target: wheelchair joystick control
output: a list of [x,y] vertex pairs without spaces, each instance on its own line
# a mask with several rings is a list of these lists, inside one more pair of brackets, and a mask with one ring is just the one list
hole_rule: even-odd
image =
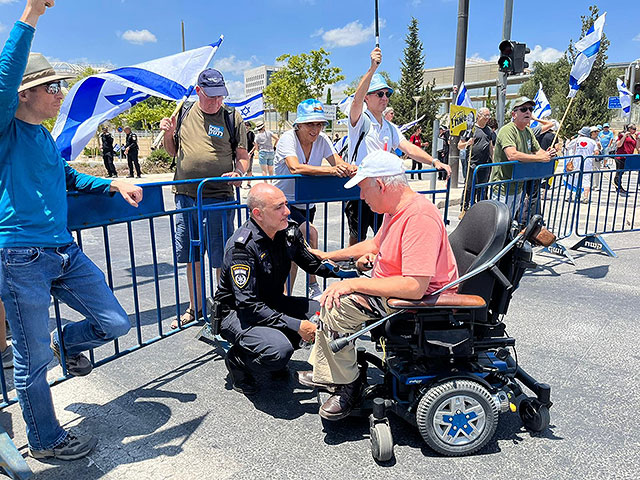
[[339,338],[331,341],[330,343],[329,341],[329,346],[332,351],[332,352],[336,353],[346,347],[349,343],[348,339],[345,337],[341,338]]

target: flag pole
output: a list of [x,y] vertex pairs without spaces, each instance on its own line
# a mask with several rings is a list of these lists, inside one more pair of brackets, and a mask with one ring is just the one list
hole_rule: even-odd
[[375,0],[375,35],[376,47],[378,48],[380,47],[379,36],[379,17],[378,0]]
[[552,147],[556,145],[557,139],[559,135],[561,129],[564,123],[564,121],[571,106],[575,97],[575,96],[571,97],[570,101],[561,120],[551,145]]

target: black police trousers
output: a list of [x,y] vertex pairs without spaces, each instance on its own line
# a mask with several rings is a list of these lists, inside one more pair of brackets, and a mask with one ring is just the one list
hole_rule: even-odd
[[[301,338],[298,333],[286,328],[282,329],[266,326],[254,326],[243,328],[235,310],[223,318],[220,332],[222,337],[234,345],[234,350],[239,358],[246,367],[252,370],[271,371],[278,371],[285,368],[295,349],[299,348]],[[293,297],[287,297],[278,311],[295,318],[302,319],[310,319],[320,308],[319,302],[302,297]]]

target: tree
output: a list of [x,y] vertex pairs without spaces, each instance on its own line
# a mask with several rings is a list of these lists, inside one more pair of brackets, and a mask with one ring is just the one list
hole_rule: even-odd
[[[582,83],[579,90],[567,115],[561,130],[563,136],[569,137],[576,133],[583,126],[601,124],[609,120],[609,113],[607,109],[607,97],[617,94],[616,79],[623,71],[619,69],[609,69],[605,67],[607,56],[607,50],[610,43],[603,32],[600,48],[589,77]],[[537,92],[540,82],[551,104],[553,117],[560,120],[564,114],[569,102],[567,95],[569,88],[568,84],[571,67],[578,54],[571,39],[565,55],[554,63],[546,64],[534,62],[534,76],[520,87],[520,94],[533,98]],[[589,8],[589,15],[581,17],[582,22],[581,39],[599,16],[599,8],[594,5]]]
[[280,114],[284,121],[289,111],[295,111],[298,103],[308,98],[320,99],[326,87],[344,79],[340,67],[331,67],[329,57],[330,53],[321,48],[317,50],[312,50],[308,53],[302,53],[298,55],[284,54],[277,58],[278,62],[287,62],[285,66],[271,76],[271,82],[264,90],[265,100]]
[[159,122],[165,117],[171,116],[175,108],[174,102],[155,97],[151,97],[137,104],[119,117],[124,117],[127,123],[135,129],[139,129],[150,130],[159,128]]
[[408,123],[416,118],[416,102],[413,97],[421,97],[418,101],[417,116],[426,115],[420,124],[427,128],[424,128],[426,135],[429,131],[437,112],[437,96],[433,91],[433,84],[423,85],[424,63],[423,45],[419,38],[419,29],[417,19],[412,17],[405,40],[406,44],[404,51],[404,57],[401,61],[401,76],[396,94],[392,96],[390,104],[394,108],[395,116],[394,120],[399,124]]

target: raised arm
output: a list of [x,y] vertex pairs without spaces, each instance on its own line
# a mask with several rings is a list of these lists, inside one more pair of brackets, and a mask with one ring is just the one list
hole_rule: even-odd
[[351,105],[349,117],[350,119],[351,125],[355,127],[363,111],[364,100],[370,85],[373,76],[382,60],[382,54],[380,49],[376,47],[372,51],[370,55],[371,60],[371,64],[368,70],[362,78],[354,95],[353,101]]

